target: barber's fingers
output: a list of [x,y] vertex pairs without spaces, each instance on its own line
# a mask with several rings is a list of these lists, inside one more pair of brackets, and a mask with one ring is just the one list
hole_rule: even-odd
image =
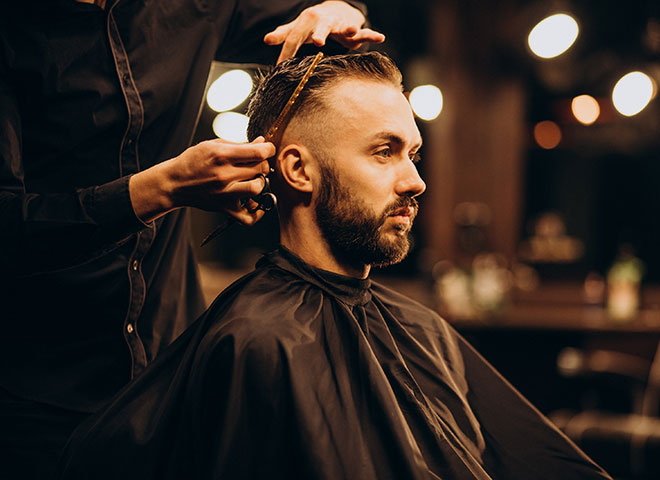
[[285,59],[294,56],[303,43],[313,43],[319,47],[325,45],[329,35],[348,48],[356,48],[366,42],[381,43],[384,39],[384,35],[369,29],[361,29],[366,19],[361,11],[342,1],[326,1],[310,7],[302,11],[296,19],[289,23],[278,27],[264,37],[264,43],[271,45],[282,45],[282,49],[277,62],[279,63]]
[[278,27],[273,31],[267,34],[264,38],[264,42],[269,45],[283,45],[277,61],[278,65],[283,60],[294,56],[300,47],[306,40],[309,34],[311,27],[311,22],[303,17],[298,17],[296,20]]
[[[263,188],[264,184],[263,178],[267,173],[261,164],[253,165],[241,164],[243,165],[225,164],[212,169],[206,179],[209,191],[213,194],[231,194],[235,191],[240,193],[259,194]],[[262,187],[255,192],[251,185],[260,186]]]
[[263,176],[259,176],[250,180],[237,181],[232,183],[225,188],[223,193],[227,195],[243,198],[249,198],[260,194],[264,189],[266,185],[266,181]]
[[265,142],[261,136],[261,141],[256,141],[249,143],[237,144],[222,140],[213,140],[209,146],[213,151],[213,157],[217,163],[239,163],[262,162],[274,156],[276,152],[274,144],[270,142]]
[[315,46],[320,47],[324,46],[328,37],[332,30],[332,26],[329,22],[325,21],[321,21],[315,26],[311,32],[311,41]]
[[333,33],[331,36],[333,39],[349,49],[357,49],[365,43],[383,43],[386,37],[381,33],[368,28],[362,28],[353,35],[343,34],[337,34]]
[[[328,22],[322,22],[306,31],[294,30],[289,28],[278,31],[280,28],[288,27],[288,25],[280,27],[270,34],[265,37],[265,42],[272,45],[283,44],[277,63],[294,56],[302,45],[306,43],[313,43],[318,47],[325,46],[328,36],[347,48],[352,49],[356,49],[366,43],[381,43],[385,40],[385,36],[381,33],[370,29],[360,29],[356,31],[355,27],[346,25],[345,29],[339,32]],[[285,36],[282,32],[292,32]],[[283,37],[282,41],[278,40]]]
[[294,56],[300,47],[305,43],[313,43],[319,46],[323,46],[328,36],[332,32],[342,31],[346,29],[346,24],[351,22],[359,22],[359,26],[364,22],[364,18],[360,11],[343,2],[325,2],[306,9],[295,19],[290,23],[280,26],[264,37],[264,42],[270,45],[283,44],[277,63]]
[[293,21],[286,24],[281,25],[271,32],[265,35],[264,42],[268,45],[279,45],[283,43],[289,33],[293,28],[293,23],[296,21]]
[[255,139],[248,143],[242,142],[236,142],[222,138],[215,138],[208,141],[221,144],[234,145],[251,145],[258,144],[267,143],[264,136],[259,136],[255,138]]
[[268,35],[263,39],[267,44],[274,45],[282,44],[282,48],[277,61],[278,64],[284,60],[294,56],[302,45],[307,42],[313,30],[315,21],[308,17],[298,17],[300,18],[290,23],[277,28],[273,33],[273,36]]
[[240,204],[240,201],[237,200],[235,204],[225,210],[227,214],[231,216],[241,223],[248,225],[252,225],[259,221],[265,214],[266,212],[262,210],[258,210],[251,212],[249,211]]

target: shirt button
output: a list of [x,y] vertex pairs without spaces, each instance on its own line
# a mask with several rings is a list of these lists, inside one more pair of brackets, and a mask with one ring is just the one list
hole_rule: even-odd
[[126,145],[129,146],[131,146],[133,142],[133,139],[132,138],[128,138],[126,141]]
[[134,260],[132,264],[132,268],[135,272],[136,271],[138,270],[138,266],[139,266],[138,260]]
[[134,329],[133,325],[129,323],[126,328],[127,328],[127,332],[130,334],[133,333]]

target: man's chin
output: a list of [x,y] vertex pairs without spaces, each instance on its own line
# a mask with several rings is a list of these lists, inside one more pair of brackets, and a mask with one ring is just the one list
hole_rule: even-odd
[[373,266],[382,267],[399,263],[405,259],[410,249],[410,243],[408,237],[408,229],[407,231],[392,233],[396,237],[388,241],[381,237],[380,249],[379,249],[382,255],[380,259],[372,264]]
[[402,238],[407,238],[411,230],[411,224],[406,222],[386,222],[381,228],[381,235],[385,236],[393,242],[399,241]]

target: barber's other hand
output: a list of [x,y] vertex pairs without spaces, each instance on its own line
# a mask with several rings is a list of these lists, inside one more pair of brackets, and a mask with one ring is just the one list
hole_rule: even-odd
[[294,56],[302,44],[313,43],[317,46],[322,47],[329,37],[350,49],[356,49],[365,43],[382,43],[386,37],[380,33],[361,26],[365,23],[365,18],[359,10],[342,1],[327,1],[303,10],[297,18],[291,22],[278,27],[264,37],[264,42],[269,45],[283,45],[277,63]]
[[134,210],[139,219],[147,223],[176,208],[190,206],[211,211],[224,211],[243,223],[252,224],[259,220],[265,213],[261,210],[251,213],[240,204],[240,199],[260,194],[264,186],[264,180],[259,174],[267,175],[269,171],[267,159],[275,155],[276,150],[273,144],[260,137],[248,144],[237,144],[219,139],[202,142],[187,149],[180,155],[132,176],[129,183],[129,191]]

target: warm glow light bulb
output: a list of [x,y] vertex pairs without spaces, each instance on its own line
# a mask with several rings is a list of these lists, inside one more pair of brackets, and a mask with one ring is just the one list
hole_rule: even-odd
[[645,108],[655,95],[655,83],[648,75],[638,71],[625,74],[616,84],[612,93],[612,99],[614,106],[618,112],[625,116],[632,116],[637,114]]
[[600,114],[600,107],[598,101],[590,95],[581,95],[574,98],[571,103],[572,113],[579,122],[586,125],[591,125],[597,120]]
[[553,149],[560,143],[562,135],[559,126],[554,122],[547,120],[539,122],[535,125],[533,133],[536,141],[539,146],[544,149]]
[[247,130],[249,118],[245,115],[235,112],[224,112],[216,116],[212,125],[214,133],[220,138],[237,143],[244,143],[248,141],[247,136]]
[[429,121],[435,119],[441,113],[443,106],[443,96],[441,90],[437,87],[433,85],[424,85],[415,87],[410,93],[409,100],[412,108],[415,114],[421,119]]
[[556,14],[546,18],[537,24],[531,31],[528,37],[528,44],[532,52],[536,55],[542,58],[553,58],[563,53],[570,48],[575,41],[579,32],[579,28],[577,22],[570,16],[566,14]]
[[207,101],[210,108],[217,112],[227,111],[232,109],[244,102],[251,92],[253,87],[253,83],[251,75],[245,71],[237,69],[238,70],[231,70],[223,74],[212,83],[207,94]]

